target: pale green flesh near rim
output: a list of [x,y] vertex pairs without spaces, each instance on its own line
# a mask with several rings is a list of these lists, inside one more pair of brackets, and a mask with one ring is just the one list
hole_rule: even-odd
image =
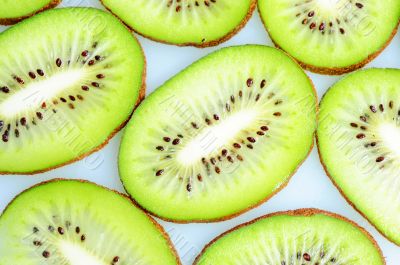
[[0,0],[0,19],[18,18],[32,14],[40,10],[48,5],[53,1],[51,0],[20,0],[16,1],[12,0]]
[[371,55],[382,49],[389,40],[398,23],[400,16],[400,2],[396,0],[381,1],[377,0],[313,0],[309,1],[303,0],[259,0],[259,8],[262,18],[271,37],[275,43],[298,60],[309,65],[324,68],[342,68],[361,63]]
[[[63,180],[44,184],[33,188],[19,195],[9,206],[0,218],[0,264],[48,265],[103,265],[116,264],[120,265],[145,264],[177,264],[176,258],[168,241],[147,215],[133,205],[131,201],[114,192],[90,183]],[[118,262],[112,262],[118,256]]]
[[142,83],[144,60],[140,46],[131,33],[113,16],[97,9],[85,8],[67,8],[47,11],[24,21],[0,34],[0,66],[2,70],[0,74],[0,172],[27,173],[51,168],[70,161],[87,153],[104,143],[116,129],[128,119],[138,98]]
[[126,129],[120,149],[119,164],[121,178],[128,193],[147,210],[164,218],[181,221],[218,219],[238,213],[259,203],[275,192],[285,183],[308,154],[313,142],[313,134],[315,129],[316,101],[311,82],[299,66],[279,50],[270,47],[249,45],[223,49],[208,56],[195,63],[160,87],[137,109]]
[[383,259],[378,250],[366,235],[353,225],[341,220],[321,214],[309,216],[299,216],[279,215],[259,220],[252,224],[239,228],[217,240],[205,251],[199,259],[197,265],[212,265],[217,264],[234,265],[257,264],[272,264],[276,265],[287,264],[298,265],[309,264],[332,265],[336,264],[357,265],[384,265]]
[[177,44],[184,44],[191,43],[200,45],[203,43],[217,40],[231,33],[245,18],[250,8],[252,0],[237,0],[233,1],[229,0],[183,0],[179,2],[168,0],[130,0],[122,2],[118,0],[101,0],[108,9],[119,17],[127,24],[136,31],[145,36],[161,41]]
[[329,90],[321,102],[320,121],[318,132],[319,147],[322,161],[325,165],[328,173],[349,201],[365,216],[387,237],[396,243],[400,245],[400,178],[399,174],[400,160],[400,138],[399,113],[400,107],[399,96],[400,70],[388,69],[372,69],[357,72],[340,81]]

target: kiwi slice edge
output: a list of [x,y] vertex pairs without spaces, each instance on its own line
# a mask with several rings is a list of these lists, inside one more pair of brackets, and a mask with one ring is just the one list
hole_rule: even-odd
[[[301,208],[301,209],[282,211],[271,213],[254,219],[245,223],[236,226],[222,233],[211,241],[203,248],[194,261],[193,265],[212,265],[206,262],[202,263],[202,258],[212,246],[218,248],[217,245],[220,239],[225,239],[229,242],[229,236],[241,231],[241,229],[249,228],[253,226],[263,226],[258,222],[266,222],[267,220],[279,222],[269,218],[289,218],[294,217],[305,218],[317,216],[321,216],[325,218],[329,218],[335,221],[339,221],[357,230],[357,232],[362,234],[366,240],[368,240],[376,251],[380,258],[380,265],[386,264],[382,251],[378,244],[371,234],[367,230],[360,226],[355,222],[345,217],[335,213],[315,208]],[[289,257],[298,263],[290,263],[290,261],[278,261],[273,257],[275,262],[280,265],[297,264],[314,264],[311,256],[307,253],[300,253],[298,252]],[[330,264],[335,264],[336,260],[327,260],[327,263],[314,263],[319,265]],[[230,249],[230,255],[234,256],[235,250],[240,250],[240,247]],[[296,239],[296,240],[309,232],[307,231],[300,235]],[[328,253],[323,250],[319,254],[327,255]],[[323,259],[327,257],[319,256],[318,258]],[[272,255],[278,255],[275,251]],[[236,264],[234,259],[232,264]],[[258,232],[254,232],[255,235]],[[262,237],[258,237],[260,240]],[[238,242],[241,244],[244,242]],[[372,265],[378,265],[377,263]]]
[[[74,156],[69,158],[57,163],[51,162],[46,162],[44,158],[42,163],[46,164],[45,166],[41,165],[36,167],[28,168],[25,167],[22,169],[15,165],[14,164],[11,169],[6,163],[0,163],[0,175],[13,175],[22,174],[29,175],[41,173],[67,165],[82,159],[99,150],[105,146],[113,136],[121,130],[126,124],[130,118],[134,110],[140,103],[144,99],[145,95],[146,85],[145,79],[146,75],[146,61],[144,55],[143,50],[136,38],[136,37],[132,35],[128,29],[119,23],[118,19],[106,12],[99,10],[100,9],[88,8],[73,7],[71,8],[67,8],[55,9],[46,11],[27,19],[16,25],[6,30],[1,36],[3,38],[2,41],[6,42],[5,39],[10,38],[17,33],[17,36],[21,35],[21,31],[32,26],[39,24],[39,25],[53,16],[71,16],[71,13],[75,13],[77,16],[82,17],[83,22],[97,15],[96,19],[101,24],[98,24],[98,28],[101,28],[102,23],[104,24],[108,19],[111,26],[118,31],[122,31],[116,35],[121,37],[121,41],[126,42],[132,42],[133,46],[128,49],[132,51],[132,56],[129,58],[127,58],[128,61],[134,58],[138,59],[136,69],[132,70],[135,67],[130,67],[128,71],[132,73],[132,76],[136,77],[129,78],[130,82],[128,88],[125,81],[125,88],[121,87],[121,91],[134,91],[138,93],[137,99],[132,97],[132,101],[136,99],[136,102],[129,103],[131,109],[124,119],[119,123],[114,125],[106,135],[102,136],[101,142],[96,143],[89,148],[85,145],[86,150],[78,153],[74,152]],[[56,55],[52,54],[48,56],[46,56],[43,60],[39,60],[38,65],[43,64],[42,61],[46,61],[47,63],[43,69],[45,73],[36,73],[35,67],[32,68],[31,61],[26,67],[25,71],[20,70],[14,73],[9,71],[5,71],[4,74],[8,74],[8,72],[11,74],[20,74],[23,79],[23,86],[16,82],[14,82],[18,84],[11,84],[11,86],[7,87],[0,86],[0,97],[8,97],[13,95],[13,86],[17,87],[18,92],[24,89],[24,86],[30,85],[32,81],[32,83],[40,81],[45,81],[45,79],[52,76],[48,73],[54,70],[49,68],[61,69],[61,71],[65,71],[66,68],[69,67],[69,62],[67,58],[62,58],[62,64],[60,68],[55,67],[56,62],[56,58],[54,58],[54,62],[50,61],[50,57]],[[47,106],[46,107],[51,110],[51,107],[56,108],[57,107],[64,108],[60,105],[65,105],[69,102],[76,104],[80,103],[87,99],[87,95],[83,95],[82,93],[93,93],[88,90],[95,92],[95,87],[92,87],[89,83],[83,92],[83,86],[81,90],[80,87],[76,82],[73,88],[72,86],[73,91],[78,90],[81,92],[77,92],[85,97],[83,98],[78,99],[75,94],[72,95],[76,97],[71,97],[74,102],[69,99],[67,94],[63,92],[58,94],[54,99],[56,103],[51,103],[52,99],[46,101]],[[110,66],[105,66],[106,60],[98,55],[93,54],[93,52],[98,52],[95,50],[100,48],[104,53],[104,49],[108,49],[101,44],[96,47],[83,47],[88,49],[85,52],[83,48],[76,56],[76,50],[74,57],[70,59],[71,61],[76,60],[76,62],[80,61],[85,59],[82,54],[81,56],[81,51],[86,53],[86,58],[92,58],[89,60],[85,61],[85,64],[82,64],[82,68],[88,67],[93,60],[93,67],[98,64],[106,68]],[[22,123],[18,114],[16,121],[11,124],[12,130],[8,130],[9,138],[6,144],[1,138],[4,134],[7,126],[7,122],[0,115],[0,145],[5,144],[9,146],[12,141],[11,136],[18,140],[14,135],[14,129],[19,129],[18,136],[20,140],[21,138],[26,131]],[[29,120],[32,115],[26,118],[26,129],[29,125],[31,129],[38,127],[36,124],[40,126],[40,124],[46,121],[46,117],[45,112],[47,112],[47,108],[44,112],[40,106],[38,106],[39,112],[42,112],[43,117],[39,117],[44,120],[38,123],[39,120],[33,112],[33,119],[36,119],[36,123],[34,126],[30,124],[31,120]],[[11,149],[0,153],[0,157],[3,156],[10,160]],[[139,79],[139,70],[140,72],[140,85],[136,86],[132,81],[137,82],[132,79],[136,78]],[[88,39],[102,39],[104,44],[104,38],[100,37],[97,32],[97,36],[89,36]],[[67,41],[67,44],[72,45],[82,46],[82,42],[72,43],[72,41]],[[70,148],[66,147],[65,151],[75,151],[76,145]],[[3,85],[7,85],[6,83],[11,81],[7,81],[5,77],[4,80],[0,79],[0,81]],[[110,81],[105,80],[107,77],[102,76],[103,79],[97,79],[99,83],[104,80],[108,82]],[[88,101],[93,106],[100,106],[95,101],[95,103]],[[18,46],[22,46],[25,45],[17,42],[17,49],[22,48]],[[70,28],[66,27],[66,32],[71,33]],[[121,67],[125,67],[127,70],[126,64],[120,63]],[[90,30],[92,27],[96,27],[96,25],[86,27]],[[25,56],[23,59],[21,55],[21,61],[27,60]],[[44,34],[43,39],[50,35]],[[34,159],[37,160],[39,156],[34,156]],[[110,88],[115,91],[116,86]],[[21,165],[26,165],[26,161],[24,161]],[[61,131],[64,127],[59,125]],[[87,144],[85,139],[82,144]],[[63,119],[66,120],[70,123],[70,119]],[[54,133],[53,130],[49,130],[49,132]],[[64,51],[65,46],[60,50]],[[105,34],[109,34],[109,32],[105,31]],[[57,70],[53,72],[57,75]],[[74,119],[70,124],[74,124]],[[53,114],[52,112],[51,115],[46,115],[51,117]],[[51,36],[55,39],[58,37]],[[40,39],[39,35],[36,39]],[[77,67],[77,63],[76,63],[74,67]],[[102,99],[100,95],[98,99]],[[57,115],[55,111],[53,110],[55,114],[53,115]],[[38,149],[40,154],[41,149]],[[60,99],[65,101],[61,102]],[[97,43],[93,43],[94,46]],[[79,46],[78,49],[82,49]],[[68,56],[71,56],[68,52]],[[117,57],[118,60],[118,56],[121,57],[119,54]],[[87,39],[83,41],[83,42],[88,40]],[[139,62],[142,60],[144,62]],[[135,71],[138,73],[133,73]],[[20,115],[25,115],[25,113]],[[69,141],[70,139],[64,141]],[[36,31],[39,29],[35,29]],[[95,57],[97,58],[95,61]],[[70,90],[71,88],[67,88]]]
[[28,14],[20,16],[21,17],[7,17],[1,18],[0,16],[0,25],[6,25],[6,26],[15,24],[22,20],[30,17],[41,12],[45,11],[45,10],[53,8],[59,5],[62,1],[63,0],[50,0],[48,4],[42,7],[38,10],[33,10],[28,13]]
[[[227,41],[233,37],[245,26],[252,16],[257,6],[257,0],[250,0],[250,6],[247,13],[241,22],[223,36],[216,39],[208,40],[202,38],[201,42],[190,41],[180,42],[182,43],[170,41],[163,38],[158,38],[145,33],[140,30],[138,30],[131,26],[122,18],[115,13],[110,6],[105,3],[105,0],[99,0],[105,8],[119,18],[120,18],[123,23],[135,32],[140,35],[146,38],[160,43],[169,44],[182,47],[189,46],[200,48],[205,48],[210,47],[217,46],[222,43]],[[200,0],[192,2],[199,2],[202,6],[205,2],[209,3],[209,0]],[[213,3],[217,2],[216,0],[212,0]]]
[[[110,248],[115,247],[122,252],[123,248],[127,246],[132,238],[118,238],[128,243],[124,245],[113,244],[111,247],[112,240],[104,242],[109,246],[99,245],[93,241],[92,226],[104,227],[109,224],[92,223],[88,223],[81,227],[78,222],[86,222],[92,218],[98,218],[98,215],[87,213],[91,209],[87,208],[82,211],[75,212],[78,220],[74,223],[69,212],[62,216],[61,210],[55,208],[54,202],[59,200],[58,196],[46,202],[49,207],[48,212],[54,211],[58,211],[58,215],[43,217],[41,221],[49,222],[49,226],[42,224],[32,224],[32,233],[27,233],[18,246],[23,245],[36,248],[36,253],[23,255],[18,254],[18,258],[25,258],[29,256],[32,263],[33,256],[40,264],[40,259],[50,259],[54,255],[51,251],[58,251],[56,254],[60,254],[64,261],[66,257],[61,254],[69,255],[75,252],[69,251],[65,251],[57,241],[69,242],[84,251],[88,251],[91,249],[78,245],[87,242],[93,246],[102,249],[105,253],[87,252],[86,254],[96,258],[93,253],[98,254],[97,261],[103,264],[108,264],[109,260],[104,260],[107,255],[110,260],[112,265],[125,264],[142,264],[143,260],[153,259],[145,256],[155,254],[149,253],[141,255],[136,252],[134,256],[132,252],[126,252],[129,261],[118,255],[111,255]],[[136,232],[142,232],[141,237],[145,236],[147,240],[153,241],[153,244],[157,245],[166,252],[162,255],[165,259],[166,264],[173,264],[180,265],[182,264],[176,249],[170,237],[163,227],[131,200],[127,195],[120,192],[84,179],[72,179],[56,178],[50,180],[44,181],[25,189],[14,197],[0,214],[0,233],[8,233],[7,227],[1,227],[4,222],[2,218],[11,211],[15,211],[14,206],[15,202],[19,203],[16,207],[21,207],[19,200],[26,200],[35,193],[40,193],[29,199],[33,201],[37,198],[44,201],[40,194],[47,189],[54,194],[58,192],[67,194],[64,199],[62,194],[60,203],[67,208],[62,210],[71,211],[76,210],[80,207],[73,209],[70,196],[75,195],[84,197],[85,192],[77,194],[77,191],[73,190],[73,186],[89,193],[100,193],[97,195],[104,195],[97,198],[107,198],[106,205],[110,207],[116,201],[121,201],[112,208],[108,208],[109,212],[115,211],[118,218],[126,218],[119,213],[121,209],[126,208],[124,213],[132,218],[129,222],[135,225],[133,218],[138,217],[137,223],[142,223],[146,228],[137,228]],[[5,259],[9,259],[12,254],[8,252],[10,244],[2,245],[0,241],[0,253],[7,250],[7,255],[0,255],[0,263]],[[47,239],[34,236],[39,233],[49,233],[51,238]],[[35,215],[44,210],[42,208],[33,210],[28,207],[27,211]],[[66,189],[62,189],[64,184],[69,185]],[[111,228],[102,233],[106,234],[110,232]],[[136,246],[136,249],[139,253],[141,247]],[[51,243],[55,243],[54,248],[50,248]],[[29,226],[25,222],[22,226]],[[21,248],[23,252],[28,248]],[[31,220],[36,220],[33,216]],[[19,221],[17,225],[22,225]],[[156,248],[152,246],[154,252]],[[13,238],[17,235],[12,234]],[[115,232],[121,233],[121,230]],[[78,251],[74,254],[80,254]],[[80,201],[75,204],[79,205]]]
[[[397,125],[400,113],[400,107],[396,101],[398,93],[396,86],[400,79],[400,70],[392,68],[370,68],[356,71],[339,80],[330,87],[323,97],[320,103],[319,125],[316,135],[317,148],[320,161],[327,176],[346,201],[361,215],[385,238],[396,245],[400,245],[400,238],[398,234],[400,227],[398,223],[400,216],[397,203],[396,192],[398,172],[396,172],[396,152],[385,139],[388,136],[381,136],[380,125],[385,124]],[[357,184],[365,188],[350,188]],[[346,104],[349,100],[360,104]],[[340,167],[334,166],[333,161],[340,164]],[[352,106],[358,106],[352,110]],[[388,127],[391,131],[394,127]],[[348,106],[349,110],[343,109]],[[333,149],[332,146],[339,146]]]

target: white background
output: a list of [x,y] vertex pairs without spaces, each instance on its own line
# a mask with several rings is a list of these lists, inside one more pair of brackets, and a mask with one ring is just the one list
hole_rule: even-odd
[[[234,219],[225,222],[206,224],[193,224],[179,225],[160,221],[172,238],[181,257],[184,265],[190,264],[204,245],[223,232],[235,226],[265,214],[277,211],[308,207],[314,207],[338,213],[349,218],[368,230],[375,238],[382,249],[388,265],[398,265],[400,261],[400,248],[391,243],[383,237],[345,201],[327,177],[319,161],[317,152],[315,147],[310,156],[295,174],[286,188],[270,200],[261,206]],[[147,93],[150,93],[171,77],[189,65],[196,60],[221,47],[244,44],[261,44],[273,46],[263,26],[256,11],[252,18],[244,29],[231,40],[217,47],[204,49],[190,48],[183,48],[161,44],[139,37],[147,59]],[[57,177],[86,179],[111,188],[123,191],[118,175],[117,164],[117,157],[121,136],[120,132],[104,149],[87,159],[50,172],[33,176],[0,176],[0,211],[2,211],[12,198],[25,189],[37,183]],[[389,47],[374,61],[366,67],[386,67],[400,68],[400,37],[398,33]],[[308,73],[313,80],[320,98],[332,84],[341,78],[324,76]],[[64,0],[63,6],[76,5],[101,7],[97,0]],[[0,27],[1,32],[6,27]]]

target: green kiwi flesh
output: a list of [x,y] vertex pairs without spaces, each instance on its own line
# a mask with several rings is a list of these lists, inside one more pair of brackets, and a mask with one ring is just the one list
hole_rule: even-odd
[[47,170],[76,160],[100,148],[129,118],[137,101],[141,99],[144,88],[143,83],[145,63],[141,48],[132,34],[114,16],[98,9],[86,8],[67,8],[45,11],[12,27],[0,34],[0,118],[0,173],[34,173]]
[[88,182],[73,180],[54,180],[31,188],[17,196],[6,209],[0,218],[0,264],[43,265],[122,265],[145,264],[180,264],[172,245],[162,228],[141,210],[134,206],[129,199],[115,192]]
[[396,0],[388,0],[384,1],[378,0],[258,0],[259,10],[267,30],[275,44],[290,54],[306,68],[312,71],[325,74],[342,74],[360,68],[377,56],[388,44],[396,32],[400,16],[400,2]]
[[328,174],[344,196],[359,211],[384,235],[396,244],[400,246],[400,199],[399,195],[400,185],[399,178],[400,158],[399,154],[400,124],[400,104],[399,100],[400,69],[370,69],[353,73],[337,83],[328,90],[321,103],[318,133],[318,144],[321,160]]
[[41,11],[57,6],[62,0],[22,0],[16,1],[4,0],[0,0],[0,24],[7,25],[14,24],[23,19],[33,15]]
[[256,6],[256,0],[179,0],[129,0],[125,1],[113,0],[101,0],[104,6],[117,16],[135,31],[144,36],[157,41],[183,46],[190,45],[201,47],[214,46],[230,38],[246,24]]
[[162,218],[179,222],[204,222],[225,219],[236,215],[261,203],[284,187],[288,180],[308,154],[313,144],[313,137],[316,125],[316,98],[311,81],[297,64],[283,52],[271,47],[251,45],[226,48],[218,51],[195,63],[168,81],[139,106],[128,125],[122,140],[119,158],[119,168],[122,181],[128,193],[145,209]]
[[296,265],[333,265],[338,264],[365,265],[381,265],[385,264],[381,251],[372,237],[363,229],[359,227],[354,223],[338,215],[314,209],[302,209],[294,211],[273,213],[232,229],[212,241],[196,259],[195,265],[208,265],[221,264],[228,265],[251,264]]

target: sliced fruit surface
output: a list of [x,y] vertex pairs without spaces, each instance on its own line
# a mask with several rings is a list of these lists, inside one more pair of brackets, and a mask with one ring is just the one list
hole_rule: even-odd
[[224,41],[232,36],[246,24],[256,6],[256,0],[160,0],[129,0],[125,1],[113,0],[101,0],[105,7],[117,16],[138,33],[154,40],[179,45],[191,45],[203,47],[216,45]]
[[328,174],[349,202],[376,226],[384,235],[397,244],[400,244],[400,180],[399,176],[400,168],[400,104],[399,100],[400,96],[399,84],[400,80],[400,70],[394,69],[371,69],[357,72],[338,82],[325,95],[321,103],[320,120],[317,136],[321,160]]
[[394,35],[397,28],[400,16],[400,2],[396,0],[381,1],[377,0],[259,0],[259,9],[266,28],[275,44],[290,54],[309,70],[329,74],[339,74],[351,71],[361,67],[374,58],[388,43]]
[[0,0],[0,24],[10,25],[15,23],[24,18],[32,15],[36,13],[45,9],[51,8],[59,4],[62,0],[21,0],[17,1],[11,0]]
[[232,229],[214,240],[206,247],[196,261],[196,265],[212,265],[216,264],[237,265],[241,264],[308,265],[332,265],[336,264],[357,265],[381,265],[385,264],[381,251],[374,240],[366,231],[350,221],[340,216],[314,209],[302,209],[294,211],[281,212],[268,215]]
[[67,8],[47,11],[24,21],[0,34],[0,72],[0,173],[31,173],[53,168],[80,158],[96,149],[100,148],[129,118],[137,101],[141,98],[143,92],[144,58],[141,48],[130,32],[112,15],[96,9],[86,8]]
[[91,183],[80,181],[56,180],[36,186],[22,193],[14,199],[4,212],[0,218],[0,264],[43,265],[47,264],[62,265],[111,265],[156,264],[158,265],[180,264],[171,243],[162,228],[158,225],[148,216],[132,204],[129,199],[115,192]]
[[168,81],[148,98],[138,109],[126,129],[120,148],[119,166],[121,178],[127,191],[142,207],[158,216],[179,222],[216,220],[230,217],[255,206],[283,188],[292,174],[306,157],[313,143],[313,136],[316,125],[316,99],[311,81],[297,64],[282,52],[276,49],[264,46],[249,45],[222,49],[198,61]]

